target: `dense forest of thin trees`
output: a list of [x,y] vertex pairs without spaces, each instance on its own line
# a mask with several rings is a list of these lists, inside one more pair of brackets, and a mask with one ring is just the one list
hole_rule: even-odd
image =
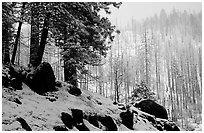
[[2,3],[2,58],[3,64],[10,63],[26,67],[29,64],[36,68],[43,60],[50,63],[55,73],[56,79],[66,81],[83,89],[95,92],[110,98],[115,102],[122,102],[126,103],[144,98],[150,98],[160,103],[165,106],[172,120],[178,122],[183,128],[191,119],[201,123],[202,103],[202,12],[197,13],[184,11],[183,12],[172,10],[168,15],[163,8],[159,15],[155,15],[142,22],[138,22],[134,19],[127,25],[122,27],[116,26],[119,30],[112,26],[109,20],[100,16],[100,11],[103,10],[108,14],[110,14],[109,6],[112,5],[118,9],[121,3],[55,3],[32,2],[30,3]]
[[[98,78],[95,84],[96,89],[94,91],[111,98],[117,102],[129,102],[132,100],[133,92],[139,92],[140,87],[144,90],[145,87],[152,93],[153,99],[160,103],[168,109],[168,112],[173,121],[177,121],[183,128],[192,119],[197,122],[201,122],[202,104],[202,13],[191,13],[186,11],[182,12],[173,10],[168,15],[163,8],[159,14],[147,19],[141,23],[138,22],[133,19],[125,28],[120,28],[120,33],[117,34],[107,58],[103,60],[104,65],[91,68],[88,69],[98,77]],[[137,95],[138,99],[145,97]],[[146,86],[141,87],[144,83]],[[92,80],[92,77],[87,78]]]

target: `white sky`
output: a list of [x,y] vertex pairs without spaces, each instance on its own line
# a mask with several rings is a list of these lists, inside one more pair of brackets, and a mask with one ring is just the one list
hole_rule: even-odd
[[132,17],[138,21],[141,21],[147,17],[154,16],[154,15],[156,12],[158,16],[159,15],[162,8],[165,9],[165,10],[167,14],[173,10],[175,7],[175,10],[178,10],[183,12],[184,10],[192,12],[200,12],[202,9],[202,3],[200,2],[123,2],[123,3],[119,9],[113,8],[111,8],[112,14],[107,16],[111,21],[113,25],[116,25],[116,17],[117,19],[118,25],[124,25],[124,26],[128,23],[126,22],[131,22]]

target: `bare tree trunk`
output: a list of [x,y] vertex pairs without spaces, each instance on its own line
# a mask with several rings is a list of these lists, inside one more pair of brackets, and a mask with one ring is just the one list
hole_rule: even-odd
[[65,63],[64,66],[65,66],[64,69],[65,81],[66,81],[71,84],[75,86],[78,86],[77,81],[77,72],[76,68],[73,64],[69,63]]
[[37,2],[33,2],[31,9],[31,35],[30,50],[30,64],[32,64],[32,66],[37,66],[36,61],[37,55],[38,57],[37,53],[39,45],[39,13],[36,8],[36,6],[39,6],[39,3]]
[[148,60],[148,52],[147,39],[147,33],[145,28],[144,42],[145,41],[144,43],[145,47],[145,76],[146,80],[145,78],[146,82],[146,84],[149,88],[149,72],[148,67],[149,69]]
[[43,28],[42,32],[40,45],[38,49],[36,63],[37,67],[41,62],[42,60],[45,47],[48,34],[49,24],[50,13],[46,13],[45,16]]
[[110,62],[111,69],[110,67],[111,71],[110,79],[111,77],[110,81],[111,80],[110,94],[110,96],[112,96],[113,86],[113,62],[112,51],[112,47],[111,49]]
[[3,24],[4,28],[2,28],[2,34],[3,32],[2,39],[2,56],[3,64],[11,63],[10,62],[10,57],[9,50],[10,52],[9,43],[9,35],[8,30],[9,32],[8,25],[9,24]]
[[103,82],[103,73],[102,66],[99,66],[99,94],[102,95],[103,93],[103,86],[102,88],[103,84],[102,86]]
[[[15,60],[16,53],[19,40],[20,36],[20,35],[22,24],[23,23],[21,19],[18,26],[18,29],[15,41],[14,46],[13,52],[11,60],[11,63],[14,64]],[[24,1],[22,6],[21,13],[21,18],[23,16],[24,12],[25,4],[26,4]]]

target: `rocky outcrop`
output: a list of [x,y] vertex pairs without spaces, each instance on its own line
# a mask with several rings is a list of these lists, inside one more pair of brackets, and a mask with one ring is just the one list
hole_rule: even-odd
[[111,116],[104,115],[106,116],[99,116],[98,119],[105,127],[106,129],[104,130],[109,131],[117,131],[118,130],[116,125],[114,121]]
[[56,91],[55,84],[55,76],[52,68],[50,64],[46,62],[41,63],[36,69],[35,69],[28,73],[26,77],[25,82],[32,90],[41,95],[47,92]]
[[61,115],[61,119],[62,121],[65,125],[67,127],[70,129],[73,129],[73,126],[74,124],[72,116],[68,113],[64,112],[62,112]]
[[86,114],[85,119],[88,120],[89,123],[98,128],[99,128],[98,115],[96,114],[89,114],[91,115],[87,115]]
[[122,124],[123,124],[128,128],[132,130],[133,130],[134,118],[134,116],[133,111],[132,113],[129,109],[125,112],[122,112],[120,115],[120,116],[122,120]]
[[164,119],[168,119],[168,115],[166,109],[162,106],[152,100],[146,99],[148,100],[143,100],[138,103],[134,103],[136,104],[134,106],[141,109],[141,111],[142,111],[155,116],[155,117]]
[[74,86],[71,86],[69,90],[67,91],[71,94],[77,96],[81,95],[82,92],[81,91],[78,87]]
[[18,121],[21,123],[22,128],[26,130],[27,131],[32,131],[32,130],[25,120],[22,118],[20,117],[15,120]]

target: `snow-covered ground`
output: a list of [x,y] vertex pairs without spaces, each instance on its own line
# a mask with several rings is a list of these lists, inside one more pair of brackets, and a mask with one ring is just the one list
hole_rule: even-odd
[[[22,126],[16,119],[20,117],[24,119],[33,131],[43,131],[50,130],[48,131],[54,130],[53,127],[55,126],[64,125],[61,119],[61,112],[71,113],[71,109],[78,109],[82,110],[84,114],[96,114],[102,116],[108,115],[112,117],[116,124],[118,129],[122,131],[124,130],[126,131],[130,130],[121,123],[120,113],[122,112],[117,105],[113,105],[112,101],[98,94],[94,93],[84,90],[82,90],[82,95],[76,96],[69,94],[67,90],[67,86],[61,87],[63,88],[59,88],[58,87],[59,91],[53,92],[48,93],[44,96],[39,95],[31,90],[27,85],[23,84],[23,90],[17,90],[15,91],[10,88],[2,88],[2,131],[9,131],[26,130]],[[158,130],[152,126],[150,122],[142,120],[142,118],[138,118],[138,119],[133,126],[135,130]],[[85,125],[91,130],[104,130],[93,126],[87,120],[83,119]],[[76,127],[71,130],[78,130]]]

